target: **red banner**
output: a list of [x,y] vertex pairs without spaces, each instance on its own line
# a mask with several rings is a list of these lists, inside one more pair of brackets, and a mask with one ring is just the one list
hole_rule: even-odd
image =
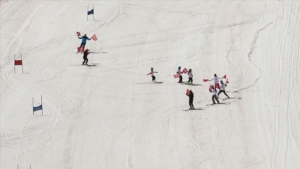
[[187,89],[186,91],[186,95],[189,95],[190,94],[190,90]]
[[15,65],[22,65],[22,60],[15,60]]
[[77,47],[78,51],[78,53],[81,52],[82,54],[83,50],[84,52],[83,47]]
[[81,36],[80,32],[76,32],[77,34],[77,36]]
[[173,74],[174,78],[179,78],[180,75],[179,74],[175,74],[174,76]]
[[97,38],[95,34],[91,37],[95,42],[97,39]]

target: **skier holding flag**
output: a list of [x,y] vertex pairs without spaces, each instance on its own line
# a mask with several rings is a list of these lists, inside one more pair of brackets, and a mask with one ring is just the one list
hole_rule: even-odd
[[186,94],[189,98],[189,102],[190,110],[191,110],[195,109],[193,104],[194,94],[192,91],[193,90],[188,90],[188,88]]
[[220,103],[216,95],[217,95],[217,91],[215,87],[214,87],[212,84],[210,89],[212,94],[212,99],[213,103],[211,104],[216,104],[215,101],[216,100],[218,104]]
[[193,83],[193,78],[192,69],[189,69],[188,74],[189,78],[188,83],[194,84]]
[[87,57],[89,53],[89,51],[90,50],[86,49],[83,54],[83,58],[84,60],[82,64],[83,65],[87,65],[88,60]]
[[153,69],[152,67],[150,73],[146,74],[149,75],[151,74],[152,78],[152,82],[155,82],[156,76],[155,78],[154,73],[158,73],[159,72],[155,72]]
[[[231,98],[226,94],[225,89],[225,88],[227,85],[228,84],[224,84],[222,80],[220,81],[221,83],[221,88],[219,92],[218,91],[218,96],[219,96],[221,92],[222,94],[222,92],[226,95],[229,100]],[[228,82],[228,81],[227,80],[227,82]]]
[[214,78],[208,81],[212,81],[213,80],[215,84],[215,88],[216,88],[220,89],[219,80],[223,79],[219,77],[215,74],[214,73]]
[[88,38],[85,33],[84,36],[80,37],[78,36],[79,39],[83,39],[82,40],[80,47],[78,48],[78,52],[81,47],[83,52],[84,49],[87,41],[87,40],[91,40],[91,38]]
[[181,66],[179,66],[177,72],[177,73],[179,76],[179,82],[177,83],[184,83],[182,81],[182,77]]

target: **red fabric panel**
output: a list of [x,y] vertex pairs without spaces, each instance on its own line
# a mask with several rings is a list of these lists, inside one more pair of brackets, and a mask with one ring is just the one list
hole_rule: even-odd
[[95,42],[97,39],[97,38],[95,34],[91,37]]
[[15,65],[22,65],[22,60],[15,60]]

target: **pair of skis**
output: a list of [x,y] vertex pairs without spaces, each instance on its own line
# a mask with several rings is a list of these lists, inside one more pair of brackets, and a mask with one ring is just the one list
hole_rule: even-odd
[[161,81],[154,81],[150,82],[138,83],[136,84],[160,84],[164,82]]

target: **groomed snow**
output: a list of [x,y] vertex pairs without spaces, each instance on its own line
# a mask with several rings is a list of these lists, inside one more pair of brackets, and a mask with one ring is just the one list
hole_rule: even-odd
[[[28,169],[31,164],[31,169],[225,169],[300,169],[300,163],[300,19],[300,1],[228,1],[168,1],[164,0],[142,1],[108,1],[0,0],[0,66],[1,70],[0,89],[0,169]],[[215,73],[221,77],[226,74],[229,81],[227,92],[233,99],[223,101],[223,93],[220,100],[226,104],[211,106],[211,94],[208,90],[210,82],[203,82],[203,79],[211,79]],[[90,66],[82,66],[82,54],[76,54],[76,49],[81,42],[76,35],[77,31],[90,37],[95,33],[99,41],[88,41],[86,46],[92,53],[88,57]],[[195,86],[180,84],[173,77],[178,66],[193,70]],[[192,89],[195,95],[194,106],[202,110],[188,111],[181,111],[189,108],[186,89]],[[155,78],[163,84],[151,84],[151,77],[146,75],[152,66],[157,73]],[[35,106],[39,106],[41,94],[43,98],[43,116],[41,111],[32,112],[32,97]],[[95,5],[95,22],[91,14],[87,22],[87,7],[90,3]],[[23,58],[23,74],[21,66],[16,66],[14,71],[14,54],[17,59]],[[184,81],[187,81],[187,75],[183,75]]]

